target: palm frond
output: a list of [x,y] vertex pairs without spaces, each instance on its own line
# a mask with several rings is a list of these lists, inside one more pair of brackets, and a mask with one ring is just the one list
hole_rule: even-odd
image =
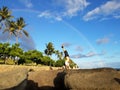
[[16,33],[14,31],[13,34],[17,37]]
[[25,36],[29,37],[29,33],[28,35],[27,31],[23,30],[23,32],[25,35]]
[[11,10],[10,12],[9,9],[7,7],[3,6],[0,10],[0,15],[2,19],[3,20],[12,18],[11,14]]
[[22,30],[26,25],[24,19],[21,17],[17,19],[16,24],[18,30]]

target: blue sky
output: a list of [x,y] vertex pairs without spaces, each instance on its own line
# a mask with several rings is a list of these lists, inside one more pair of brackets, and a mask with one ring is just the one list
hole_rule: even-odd
[[[19,42],[20,42],[24,48],[25,49],[36,49],[42,52],[44,52],[45,46],[48,42],[52,42],[54,45],[55,49],[62,51],[61,49],[61,45],[64,44],[69,53],[72,60],[77,63],[80,68],[88,68],[107,67],[111,67],[120,68],[120,36],[120,0],[67,0],[0,0],[0,7],[5,6],[7,6],[12,12],[12,16],[13,14],[16,18],[20,17],[24,17],[25,21],[26,21],[27,25],[25,29],[29,32],[30,36],[29,38],[23,37],[22,36]],[[1,34],[0,39],[2,42],[6,40],[4,35]]]

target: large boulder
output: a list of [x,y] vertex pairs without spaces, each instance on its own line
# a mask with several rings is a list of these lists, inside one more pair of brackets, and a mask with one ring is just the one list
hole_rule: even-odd
[[103,68],[99,69],[86,69],[76,70],[72,70],[68,71],[66,75],[65,76],[65,80],[64,80],[66,88],[68,89],[66,90],[120,90],[120,72],[116,70],[109,68]]
[[28,82],[26,90],[64,90],[65,86],[64,88],[64,80],[65,72],[64,72],[60,70],[40,70],[42,71],[37,71],[29,72],[28,75],[29,75],[28,78]]
[[27,84],[27,78],[28,70],[27,69],[19,68],[16,69],[15,67],[14,69],[10,71],[2,72],[0,74],[0,90],[25,90],[25,88]]

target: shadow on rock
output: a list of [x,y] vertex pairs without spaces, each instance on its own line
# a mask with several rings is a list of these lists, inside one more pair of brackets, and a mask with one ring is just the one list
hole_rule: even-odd
[[31,80],[28,80],[28,84],[26,88],[26,90],[55,90],[54,87],[48,86],[44,86],[40,87],[37,85],[39,84]]
[[66,90],[64,82],[65,77],[66,73],[64,72],[59,72],[54,80],[54,82],[55,90]]
[[116,78],[113,78],[119,83],[120,85],[120,79]]
[[[57,71],[46,71],[48,72],[43,71],[45,72],[41,71],[43,73],[40,73],[36,74],[36,77],[34,76],[34,79],[30,80],[28,80],[26,90],[66,90],[64,83],[64,78],[66,74],[65,72]],[[31,74],[29,75],[33,75],[34,74]],[[47,84],[44,83],[45,81],[46,83]],[[53,82],[53,86],[52,84]]]
[[36,83],[32,80],[28,80],[27,83],[26,90],[38,90],[38,83]]

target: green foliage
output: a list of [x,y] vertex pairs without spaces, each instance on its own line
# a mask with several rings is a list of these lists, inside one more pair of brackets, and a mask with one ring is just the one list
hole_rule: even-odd
[[9,9],[7,8],[9,7],[3,6],[4,7],[0,8],[0,14],[1,20],[0,21],[4,20],[8,20],[14,16],[11,16],[11,13]]
[[21,57],[19,56],[23,55],[23,51],[19,46],[21,45],[17,44],[13,44],[10,51],[10,56],[15,57],[16,56]]
[[74,61],[70,59],[70,66],[71,68],[76,67],[76,63],[72,62]]
[[26,60],[31,60],[31,61],[36,63],[37,64],[41,63],[41,60],[43,57],[42,53],[36,50],[30,50],[24,53],[25,59]]
[[[65,59],[60,59],[62,60],[57,60],[55,64],[56,67],[60,67],[64,66],[65,62]],[[76,62],[75,64],[70,58],[70,63],[69,61],[70,64],[71,69],[72,68],[76,66]]]
[[32,63],[34,62],[31,60],[26,59],[25,62],[25,63],[29,63],[27,64]]
[[46,44],[46,48],[44,52],[45,52],[46,56],[47,54],[48,56],[53,54],[54,52],[54,47],[52,42],[48,42],[50,43]]
[[63,52],[59,52],[59,50],[55,50],[55,54],[57,55],[58,59],[60,59],[61,60],[63,56]]
[[[14,63],[22,64],[27,63],[25,64],[36,63],[37,65],[40,64],[44,65],[53,66],[60,67],[64,65],[65,59],[62,60],[62,59],[57,60],[56,62],[53,60],[48,56],[43,56],[43,53],[39,51],[35,50],[30,50],[25,52],[21,49],[19,44],[14,44],[10,46],[10,44],[8,43],[0,43],[0,56],[1,60],[5,60],[3,61],[8,63],[5,64],[16,64]],[[71,60],[70,61],[70,67],[72,68],[77,65]],[[18,61],[16,60],[15,59],[16,56],[20,58],[19,59]],[[11,59],[12,60],[7,60],[6,57]],[[58,54],[61,54],[59,53],[61,52],[57,51]]]
[[0,43],[0,56],[5,59],[8,55],[9,57],[10,48],[10,44],[8,43],[3,43],[5,44]]
[[22,66],[25,62],[25,60],[22,56],[18,61],[18,65],[22,64]]
[[15,63],[13,59],[9,58],[5,61],[5,64],[12,65],[16,64]]
[[60,67],[64,66],[65,60],[57,60],[55,64],[56,67]]
[[55,61],[53,61],[50,57],[46,56],[44,56],[41,61],[42,64],[50,66],[54,66]]
[[0,60],[0,64],[4,64],[4,62],[1,58]]

